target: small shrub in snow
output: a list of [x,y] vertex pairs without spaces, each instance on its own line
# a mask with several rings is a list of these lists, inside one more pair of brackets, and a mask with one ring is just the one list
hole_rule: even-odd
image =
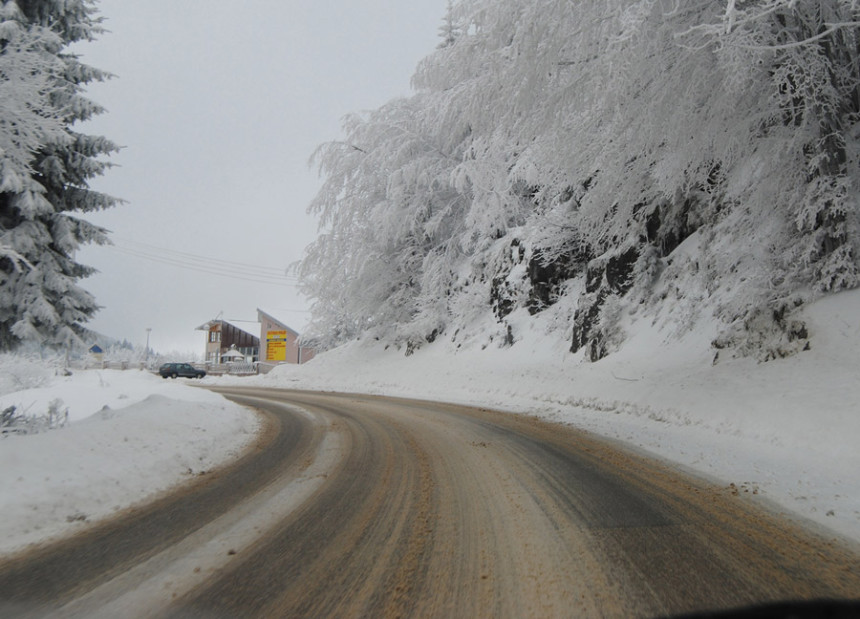
[[763,362],[790,356],[810,348],[808,328],[805,323],[787,315],[791,308],[784,305],[774,310],[763,309],[751,312],[743,321],[739,321],[732,329],[712,342],[713,347],[718,350],[714,360],[715,364],[719,359],[720,351],[730,348],[732,356],[751,356]]
[[33,434],[63,427],[68,424],[69,419],[68,408],[63,406],[63,401],[57,397],[49,403],[47,412],[41,415],[30,415],[20,412],[16,406],[9,406],[0,413],[0,433],[4,436],[8,434]]
[[20,417],[15,406],[9,406],[0,413],[0,428],[12,427],[15,423]]

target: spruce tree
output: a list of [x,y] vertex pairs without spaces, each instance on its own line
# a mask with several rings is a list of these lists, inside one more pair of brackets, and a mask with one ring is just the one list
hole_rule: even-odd
[[453,0],[448,0],[445,17],[443,19],[443,23],[438,30],[441,41],[436,48],[442,49],[453,45],[461,33],[461,31],[454,17],[454,9]]
[[[73,126],[104,110],[81,94],[87,83],[108,79],[107,73],[83,64],[67,47],[74,42],[93,40],[103,29],[92,0],[7,0],[0,15],[0,59],[13,51],[13,34],[23,32],[36,41],[28,50],[43,60],[42,70],[32,73],[33,80],[42,80],[28,85],[38,93],[36,109],[29,109],[36,120],[31,142],[25,145],[30,161],[15,163],[6,151],[0,153],[0,350],[10,350],[27,341],[46,346],[68,346],[78,341],[85,330],[83,324],[99,309],[94,298],[77,284],[95,270],[76,262],[75,253],[82,243],[107,243],[107,231],[73,215],[112,207],[118,200],[90,189],[89,180],[103,173],[110,164],[99,158],[117,150],[117,146],[104,137],[81,134]],[[6,94],[26,88],[9,80],[7,74],[0,74],[0,86],[5,92],[0,101],[0,115],[8,118],[8,106],[14,99]],[[0,124],[0,132],[17,132],[19,127]]]

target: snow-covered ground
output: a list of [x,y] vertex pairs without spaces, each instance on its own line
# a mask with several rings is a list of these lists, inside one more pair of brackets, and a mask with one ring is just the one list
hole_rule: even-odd
[[811,349],[789,358],[760,363],[749,359],[725,359],[716,364],[709,344],[717,329],[702,325],[680,337],[647,321],[627,321],[628,340],[619,352],[593,365],[567,352],[568,344],[546,334],[546,324],[524,314],[508,318],[519,341],[507,349],[494,345],[458,349],[449,341],[436,341],[410,356],[372,342],[359,342],[327,353],[302,366],[283,366],[266,375],[245,380],[274,387],[366,392],[478,404],[537,415],[617,439],[708,476],[734,493],[755,495],[860,542],[860,328],[860,291],[849,291],[822,300],[802,310],[811,338]]
[[[202,382],[387,394],[482,405],[541,416],[620,440],[710,477],[729,491],[764,499],[860,542],[860,403],[860,290],[825,299],[803,310],[812,338],[812,350],[769,363],[726,359],[714,365],[707,327],[688,333],[682,340],[643,321],[627,323],[629,338],[623,350],[596,364],[586,363],[566,351],[567,344],[545,334],[546,324],[525,315],[511,317],[519,341],[510,347],[457,346],[441,339],[410,356],[374,342],[358,342],[322,355],[304,366],[282,366],[264,377],[208,379]],[[0,378],[0,391],[16,390],[0,396],[0,410],[12,404],[32,412],[46,410],[52,400],[61,398],[72,422],[59,430],[0,439],[0,554],[54,536],[67,534],[229,461],[252,441],[259,423],[253,414],[185,381],[166,381],[141,371],[79,371],[70,376],[10,377],[8,365]]]
[[[36,434],[8,435],[0,439],[0,554],[17,550],[33,543],[73,533],[91,523],[112,515],[132,505],[142,503],[164,491],[234,459],[255,437],[260,422],[252,412],[229,402],[210,391],[194,388],[186,380],[166,381],[145,371],[77,370],[70,376],[55,376],[53,371],[22,360],[18,363],[6,357],[2,366],[0,410],[13,406],[31,415],[46,413],[51,402],[59,398],[61,410],[68,409],[70,422],[65,427]],[[29,387],[10,392],[13,387]]]

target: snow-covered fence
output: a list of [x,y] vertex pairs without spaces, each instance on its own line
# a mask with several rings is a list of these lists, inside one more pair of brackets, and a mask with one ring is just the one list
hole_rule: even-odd
[[216,364],[212,363],[198,364],[193,364],[194,366],[204,370],[211,375],[222,375],[226,374],[235,375],[253,375],[257,374],[257,364],[250,362],[235,362],[231,363],[226,363]]
[[232,375],[252,375],[257,373],[256,363],[251,362],[237,362],[228,364],[228,373]]
[[[143,361],[115,360],[109,361],[105,360],[89,359],[82,359],[70,361],[69,365],[73,368],[78,369],[92,369],[115,370],[142,370],[147,369],[147,364]],[[157,366],[153,366],[150,362],[150,369],[157,369]]]
[[132,369],[141,370],[146,369],[146,364],[143,362],[119,361],[102,361],[100,365],[101,369],[106,369],[125,370]]

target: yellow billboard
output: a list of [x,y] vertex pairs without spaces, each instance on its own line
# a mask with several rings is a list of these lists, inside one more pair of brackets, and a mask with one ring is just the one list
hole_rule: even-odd
[[266,339],[267,343],[266,352],[266,361],[286,361],[287,330],[280,330],[278,331],[267,331]]

